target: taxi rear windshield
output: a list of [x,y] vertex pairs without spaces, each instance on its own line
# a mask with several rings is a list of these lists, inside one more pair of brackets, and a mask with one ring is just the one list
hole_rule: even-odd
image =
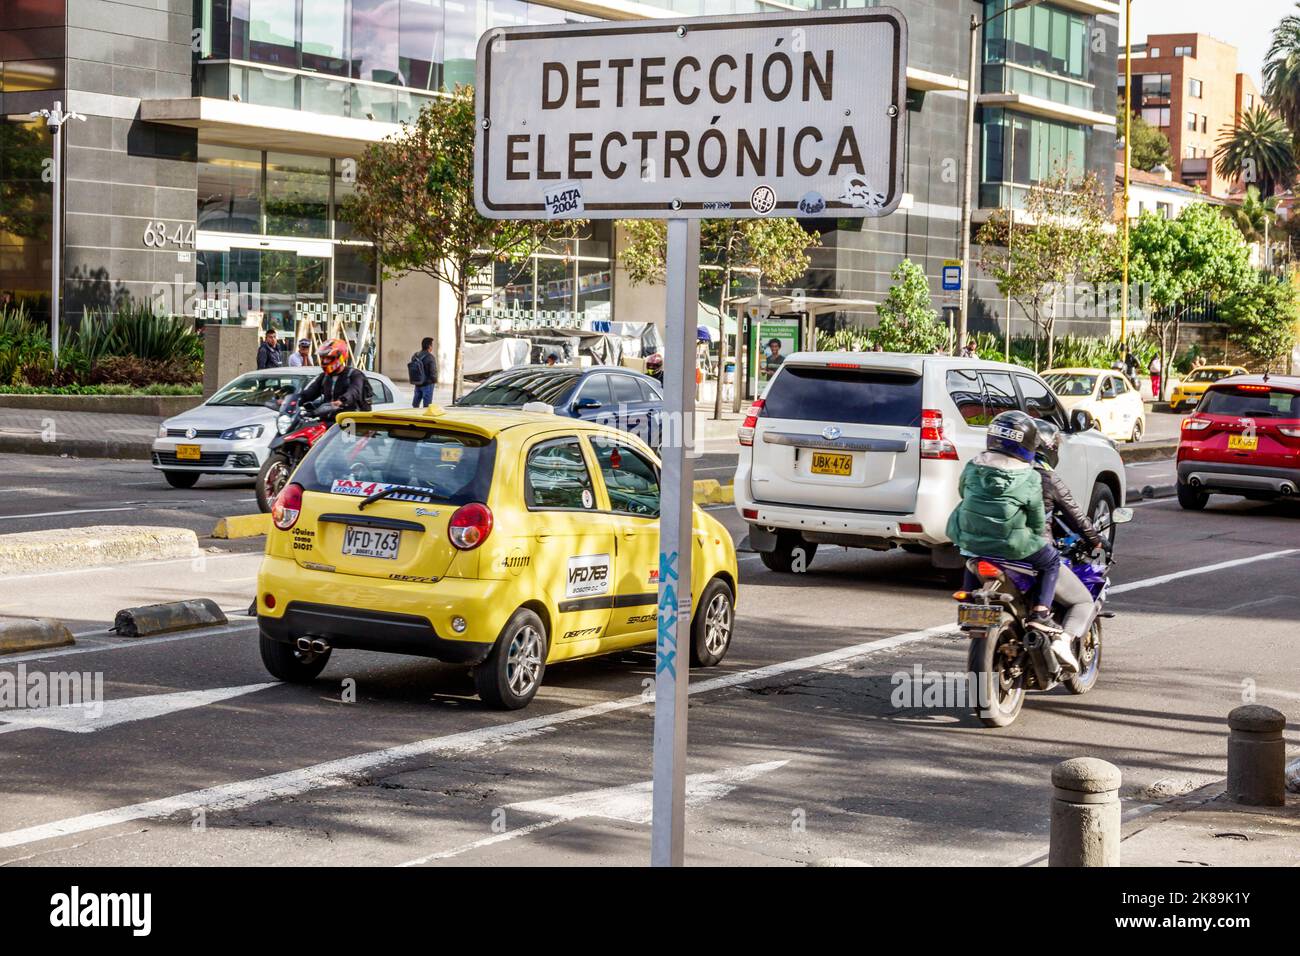
[[292,479],[306,490],[363,497],[390,485],[403,485],[403,493],[391,495],[392,500],[431,501],[456,505],[486,501],[493,474],[496,441],[474,434],[455,430],[382,423],[358,423],[349,428],[333,427],[306,457]]
[[1197,411],[1206,414],[1240,417],[1300,419],[1300,393],[1260,386],[1215,386],[1206,393]]

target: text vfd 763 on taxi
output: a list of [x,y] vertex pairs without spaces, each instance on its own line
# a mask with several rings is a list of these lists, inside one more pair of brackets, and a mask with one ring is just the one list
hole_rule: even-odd
[[[304,682],[319,676],[334,649],[388,651],[471,665],[480,697],[494,707],[521,708],[538,692],[546,665],[652,643],[657,635],[659,464],[650,449],[627,432],[543,413],[438,407],[425,411],[348,414],[311,450],[277,500],[259,579],[257,606],[263,662],[275,677]],[[691,661],[707,667],[723,659],[733,634],[737,573],[731,537],[716,520],[695,508]]]

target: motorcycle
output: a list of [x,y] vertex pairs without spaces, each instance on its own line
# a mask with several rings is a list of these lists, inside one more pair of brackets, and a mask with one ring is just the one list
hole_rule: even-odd
[[[1086,587],[1094,602],[1090,620],[1082,638],[1073,639],[1072,648],[1080,667],[1078,672],[1065,675],[1050,646],[1050,639],[1040,631],[1026,626],[1031,609],[1025,597],[1036,573],[1024,563],[998,558],[975,558],[967,566],[981,582],[974,591],[957,591],[959,627],[968,639],[968,672],[975,675],[976,714],[985,726],[1008,727],[1020,713],[1027,690],[1048,691],[1063,683],[1072,694],[1085,694],[1093,688],[1099,675],[1102,644],[1102,620],[1115,616],[1105,609],[1110,572],[1113,565],[1113,536],[1106,533],[1110,528],[1097,528],[1103,539],[1102,554],[1094,556],[1081,536],[1068,534],[1057,542],[1063,565],[1069,567]],[[1132,521],[1132,509],[1116,508],[1111,519],[1115,525]]]
[[299,463],[314,444],[329,429],[331,422],[320,414],[319,404],[308,407],[303,404],[300,391],[289,395],[277,406],[275,402],[268,402],[268,407],[279,412],[276,423],[277,433],[270,442],[270,453],[259,472],[256,481],[256,495],[260,511],[269,513],[273,503]]

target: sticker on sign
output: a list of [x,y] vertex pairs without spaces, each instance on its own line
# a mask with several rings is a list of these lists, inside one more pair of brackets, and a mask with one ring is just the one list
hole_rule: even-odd
[[702,218],[824,214],[844,218],[888,215],[901,201],[905,118],[907,26],[900,12],[883,6],[862,9],[489,29],[477,48],[475,199],[479,212],[490,218]]

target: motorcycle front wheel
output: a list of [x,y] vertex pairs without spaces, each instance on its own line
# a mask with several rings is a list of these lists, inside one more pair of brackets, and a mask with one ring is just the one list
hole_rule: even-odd
[[974,703],[975,713],[984,725],[990,727],[1005,727],[1014,722],[1024,702],[1025,690],[1023,673],[1012,675],[1009,670],[1015,661],[1001,650],[1013,637],[1009,629],[1004,627],[980,637],[970,640],[968,652],[968,669],[974,676],[978,698]]
[[1102,643],[1102,629],[1101,620],[1097,618],[1083,638],[1075,641],[1073,649],[1081,667],[1081,671],[1064,682],[1070,692],[1077,695],[1085,694],[1093,688],[1099,675]]
[[287,482],[294,466],[289,457],[282,451],[276,451],[271,453],[259,472],[256,482],[256,496],[260,510],[264,513],[269,513],[276,498]]

